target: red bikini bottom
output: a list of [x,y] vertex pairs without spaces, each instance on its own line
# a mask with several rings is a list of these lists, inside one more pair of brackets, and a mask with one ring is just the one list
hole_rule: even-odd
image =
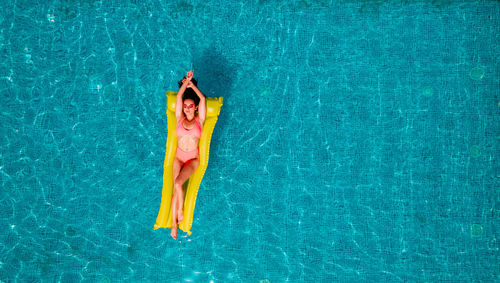
[[189,164],[189,162],[190,162],[198,157],[199,152],[199,148],[198,148],[195,150],[187,152],[182,150],[181,148],[177,147],[176,153],[176,157],[185,165]]

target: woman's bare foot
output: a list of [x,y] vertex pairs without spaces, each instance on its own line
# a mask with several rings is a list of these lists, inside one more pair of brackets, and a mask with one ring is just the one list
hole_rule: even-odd
[[179,209],[178,211],[177,218],[179,219],[177,219],[178,221],[176,222],[181,223],[183,220],[184,215],[183,213],[183,209]]
[[171,230],[171,234],[172,238],[176,240],[177,238],[177,225],[173,225]]

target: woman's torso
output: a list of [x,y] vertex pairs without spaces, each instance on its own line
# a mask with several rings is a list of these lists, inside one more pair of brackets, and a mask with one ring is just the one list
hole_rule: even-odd
[[196,150],[198,148],[200,137],[201,139],[202,128],[197,117],[195,117],[192,121],[188,121],[184,116],[177,125],[176,131],[178,139],[177,146],[184,151],[188,152]]

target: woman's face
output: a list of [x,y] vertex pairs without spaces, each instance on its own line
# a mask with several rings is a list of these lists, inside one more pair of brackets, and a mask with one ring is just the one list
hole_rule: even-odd
[[192,120],[193,119],[195,115],[195,111],[196,111],[198,107],[197,107],[192,99],[185,99],[183,102],[183,110],[185,115],[188,120]]

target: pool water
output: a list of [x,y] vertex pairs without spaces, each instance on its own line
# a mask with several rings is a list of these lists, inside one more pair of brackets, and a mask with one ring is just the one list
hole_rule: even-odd
[[[183,0],[165,1],[39,1],[19,0],[1,2],[0,9],[0,282],[213,282],[494,282],[499,280],[499,110],[500,5],[498,1],[290,1],[256,0],[239,2]],[[177,89],[177,81],[192,67],[204,94],[225,99],[212,139],[210,161],[199,191],[191,237],[182,232],[177,240],[171,239],[169,229],[152,230],[160,204],[167,124],[165,92]]]

